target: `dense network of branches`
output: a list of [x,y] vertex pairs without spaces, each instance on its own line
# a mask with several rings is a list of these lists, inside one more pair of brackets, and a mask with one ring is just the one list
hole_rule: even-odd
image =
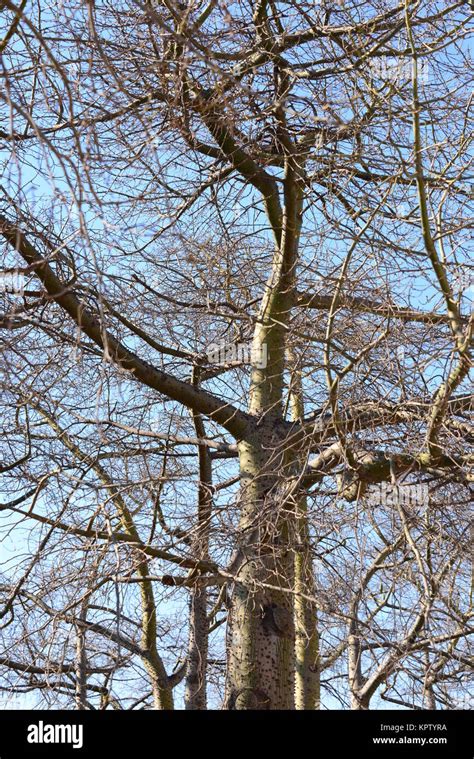
[[468,253],[472,229],[472,63],[468,51],[470,2],[438,0],[125,0],[1,1],[0,6],[0,304],[2,436],[0,454],[0,688],[4,702],[86,709],[376,708],[383,703],[413,709],[466,707],[472,677],[472,389],[470,385],[473,283]]

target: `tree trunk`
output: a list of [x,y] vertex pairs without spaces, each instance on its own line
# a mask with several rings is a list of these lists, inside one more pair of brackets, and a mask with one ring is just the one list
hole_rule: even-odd
[[[207,710],[207,680],[206,676],[207,668],[209,627],[207,613],[207,595],[206,586],[196,583],[191,592],[190,604],[189,633],[185,686],[185,710]],[[196,532],[193,539],[193,555],[206,560],[209,556],[209,535],[212,504],[212,465],[208,448],[204,445],[198,445],[199,473],[197,523]],[[204,439],[206,435],[205,427],[201,415],[193,413],[193,418],[196,435],[198,439]],[[197,385],[199,380],[199,372],[193,371],[193,384]]]
[[[290,154],[293,149],[285,130],[284,117],[280,112],[282,132],[280,136],[287,149],[283,187],[283,207],[266,197],[267,215],[276,241],[271,274],[263,295],[254,333],[249,411],[255,420],[254,432],[239,444],[241,495],[240,543],[233,565],[237,575],[230,617],[226,704],[229,709],[295,709],[294,557],[295,521],[294,499],[288,496],[288,481],[294,477],[295,453],[287,446],[282,428],[286,338],[288,321],[294,301],[294,288],[303,199],[302,157]],[[284,92],[287,83],[284,79],[281,83]],[[265,354],[269,361],[258,361]]]
[[185,710],[207,710],[206,679],[208,640],[207,599],[206,588],[197,586],[192,591],[190,601],[189,635],[185,686]]
[[359,633],[357,620],[352,620],[349,627],[348,644],[348,673],[351,698],[351,710],[367,710],[369,707],[369,697],[361,697],[360,693],[364,683],[362,672],[361,651],[361,642]]
[[317,605],[308,598],[315,595],[315,586],[311,555],[309,551],[309,535],[307,519],[307,505],[305,497],[299,497],[297,501],[297,518],[298,540],[295,552],[295,658],[296,662],[295,683],[295,707],[299,710],[314,710],[320,708],[320,673],[319,636],[317,626]]
[[[306,496],[297,493],[295,499],[296,525],[296,541],[294,557],[294,580],[295,598],[294,605],[295,627],[295,706],[297,710],[314,710],[320,708],[320,673],[319,636],[317,626],[317,606],[309,599],[315,595],[315,583],[310,543],[307,502]],[[304,411],[301,373],[295,362],[295,358],[290,348],[287,356],[293,369],[291,383],[290,400],[292,421],[301,421],[304,416]],[[299,471],[304,463],[304,458],[299,456]]]
[[244,443],[240,445],[240,454],[242,485],[242,514],[240,526],[240,544],[232,568],[237,576],[232,603],[229,631],[229,653],[226,702],[229,709],[294,709],[294,673],[293,572],[293,558],[289,543],[290,533],[285,501],[281,486],[273,474],[266,474],[266,469],[278,471],[279,467],[275,465],[275,452],[268,443],[271,436],[263,432],[261,439],[252,444]]

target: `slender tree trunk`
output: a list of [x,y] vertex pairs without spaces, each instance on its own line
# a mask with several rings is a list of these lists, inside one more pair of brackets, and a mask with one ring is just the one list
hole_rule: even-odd
[[190,604],[189,635],[185,684],[185,710],[207,710],[206,678],[208,643],[207,594],[205,588],[197,586],[191,591]]
[[[320,673],[319,636],[317,626],[317,606],[307,597],[315,597],[315,582],[310,545],[307,502],[307,496],[296,494],[295,500],[296,520],[296,541],[294,559],[295,600],[294,605],[295,629],[295,706],[297,710],[314,710],[320,708]],[[304,416],[301,373],[294,363],[294,357],[288,349],[289,362],[293,364],[292,387],[290,394],[291,413],[293,421],[300,421]]]
[[[85,630],[80,626],[76,626],[76,671],[75,698],[77,710],[87,710],[87,663],[86,642],[85,638],[86,634]],[[86,611],[83,607],[80,616],[81,621],[85,621],[86,617]]]
[[307,517],[307,503],[305,497],[299,497],[297,501],[297,544],[295,554],[295,657],[296,663],[295,686],[295,705],[297,710],[314,710],[320,708],[320,671],[319,638],[317,623],[317,605],[306,597],[315,595],[315,586],[312,559],[309,550],[309,535]]
[[[190,603],[189,634],[185,684],[185,710],[207,710],[207,689],[206,676],[207,668],[209,627],[207,612],[207,592],[205,586],[196,583],[191,592]],[[212,465],[208,448],[203,445],[198,446],[199,470],[197,529],[193,541],[193,555],[206,560],[209,556],[209,536],[212,502]],[[198,439],[205,439],[206,433],[203,418],[198,414],[193,414],[193,418],[196,435]],[[193,372],[193,383],[198,384],[198,372]]]
[[369,708],[369,699],[360,697],[360,692],[364,684],[362,672],[361,651],[361,642],[359,632],[357,619],[352,619],[349,627],[348,644],[348,674],[351,697],[351,710],[365,710]]
[[[162,660],[157,650],[156,644],[157,640],[157,630],[156,609],[151,582],[144,580],[140,585],[141,607],[142,611],[141,620],[142,630],[141,641],[144,652],[143,661],[151,682],[154,708],[158,710],[174,710],[174,703],[172,689]],[[147,562],[141,562],[138,568],[138,574],[144,574],[148,567]]]

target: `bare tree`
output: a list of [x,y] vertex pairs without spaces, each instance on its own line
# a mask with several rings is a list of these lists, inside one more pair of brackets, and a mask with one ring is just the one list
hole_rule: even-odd
[[468,253],[472,176],[467,38],[470,4],[416,0],[218,3],[213,0],[43,5],[4,0],[2,14],[2,201],[0,231],[4,245],[2,326],[3,343],[2,525],[6,544],[1,575],[4,689],[82,708],[138,708],[315,709],[324,704],[366,709],[378,698],[411,708],[450,707],[464,695],[470,669],[472,618],[469,489],[472,478],[472,397],[470,393],[472,284]]

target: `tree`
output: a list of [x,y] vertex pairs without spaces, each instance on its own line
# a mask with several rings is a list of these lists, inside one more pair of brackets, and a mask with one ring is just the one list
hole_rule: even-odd
[[[470,584],[468,500],[472,397],[468,391],[472,329],[468,251],[470,185],[468,69],[465,46],[469,8],[465,2],[320,2],[164,3],[93,4],[48,8],[5,0],[3,54],[5,122],[2,129],[4,180],[0,229],[5,246],[4,457],[6,530],[12,530],[25,556],[5,566],[3,615],[9,647],[19,656],[2,660],[16,688],[74,697],[76,706],[173,708],[173,691],[184,679],[186,708],[201,709],[223,702],[226,709],[315,709],[348,664],[339,698],[351,697],[352,708],[368,708],[375,693],[399,703],[449,703],[446,682],[461,694],[467,673],[472,606],[453,592]],[[30,541],[22,536],[23,524],[37,525]],[[185,625],[180,610],[185,594],[190,602]]]

